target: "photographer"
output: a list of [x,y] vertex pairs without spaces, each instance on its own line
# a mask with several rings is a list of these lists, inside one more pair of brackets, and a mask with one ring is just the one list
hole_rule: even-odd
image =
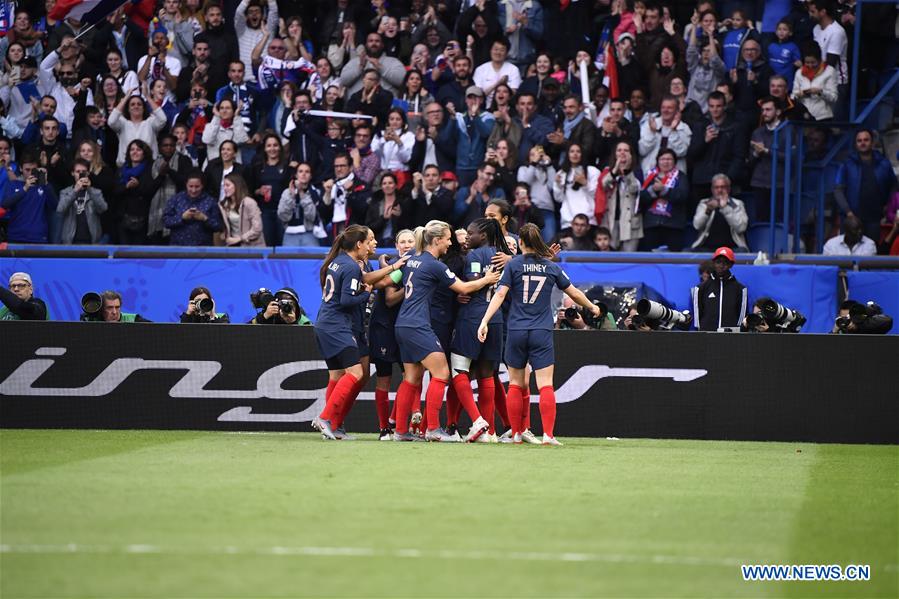
[[56,209],[58,201],[52,187],[47,182],[47,174],[45,169],[38,168],[38,158],[26,154],[21,161],[22,178],[8,183],[5,197],[0,198],[0,206],[8,210],[9,220],[7,232],[7,241],[11,243],[48,243],[49,230],[50,216]]
[[623,327],[623,330],[649,332],[653,330],[653,329],[642,316],[639,315],[636,302],[628,307],[627,316],[622,323]]
[[0,321],[5,320],[50,320],[45,303],[33,295],[33,286],[31,276],[24,272],[16,272],[9,278],[9,289],[0,287],[0,300],[3,304],[0,308]]
[[832,333],[837,334],[886,334],[892,329],[893,321],[892,317],[883,314],[882,309],[879,305],[873,302],[862,304],[853,300],[847,300],[841,303]]
[[79,320],[86,322],[153,322],[135,313],[126,313],[121,311],[122,303],[121,295],[117,291],[107,290],[100,294],[88,293],[82,297],[82,306],[83,312]]
[[801,313],[796,310],[785,307],[769,297],[762,297],[755,302],[751,313],[746,316],[740,328],[741,332],[755,332],[798,333],[807,320]]
[[196,287],[190,292],[188,305],[186,311],[180,315],[180,323],[230,323],[230,317],[225,313],[219,313],[215,311],[215,304],[210,291],[204,287]]
[[616,330],[617,327],[613,316],[608,312],[608,308],[603,304],[595,300],[590,300],[601,308],[601,316],[598,318],[593,318],[591,313],[584,314],[584,310],[578,307],[575,302],[565,295],[556,316],[555,329],[560,330]]
[[103,233],[100,215],[107,210],[107,203],[99,189],[92,187],[90,176],[90,163],[83,159],[79,158],[74,161],[72,172],[74,184],[61,191],[57,211],[62,217],[61,242],[65,244],[98,244]]
[[279,290],[273,295],[265,288],[251,294],[251,299],[255,307],[262,310],[251,320],[249,324],[266,324],[311,325],[312,323],[301,306],[298,294],[291,287],[286,287]]

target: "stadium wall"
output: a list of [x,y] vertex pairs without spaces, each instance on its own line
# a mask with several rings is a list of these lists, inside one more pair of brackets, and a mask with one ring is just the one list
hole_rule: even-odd
[[[899,443],[899,406],[889,365],[899,353],[899,339],[884,336],[766,335],[558,331],[556,335],[556,393],[559,404],[556,431],[561,436],[877,443]],[[0,422],[3,428],[79,428],[310,431],[309,423],[323,405],[327,376],[309,327],[186,325],[167,324],[119,325],[88,323],[5,322],[0,350]],[[373,386],[369,384],[347,420],[347,429],[362,432],[376,430]],[[537,407],[532,405],[534,429],[539,429]]]
[[[275,290],[284,286],[293,287],[299,294],[304,308],[314,320],[318,310],[321,292],[318,282],[319,259],[243,259],[209,258],[100,259],[84,258],[0,258],[0,276],[5,281],[12,272],[27,271],[34,277],[36,295],[48,302],[53,320],[77,320],[80,313],[80,298],[85,292],[115,289],[123,295],[123,310],[138,313],[156,322],[177,322],[193,286],[204,285],[213,292],[218,312],[228,312],[233,322],[248,322],[254,315],[248,293],[261,286]],[[748,287],[750,301],[766,295],[801,312],[809,319],[803,332],[830,332],[836,314],[839,269],[835,266],[777,264],[768,266],[734,266],[735,276]],[[674,308],[691,310],[690,287],[698,283],[696,264],[639,264],[566,262],[563,267],[576,284],[596,283],[623,286],[646,285],[661,294]],[[899,272],[849,273],[864,276],[849,278],[849,296],[860,301],[875,300],[882,304],[888,314],[899,317]],[[862,291],[855,293],[856,282]],[[891,333],[899,333],[898,325]]]

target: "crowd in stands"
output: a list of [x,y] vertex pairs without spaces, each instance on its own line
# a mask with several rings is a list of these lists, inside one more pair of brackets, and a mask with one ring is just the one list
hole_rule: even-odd
[[[855,4],[830,0],[668,0],[355,0],[134,0],[92,27],[57,13],[53,0],[21,0],[1,24],[0,123],[0,227],[9,243],[325,246],[349,224],[364,224],[384,243],[402,229],[439,219],[464,228],[497,199],[512,232],[528,221],[540,226],[545,239],[576,250],[748,250],[747,227],[769,219],[772,190],[782,189],[786,144],[773,147],[773,132],[785,119],[820,122],[804,131],[807,158],[823,156],[840,132],[830,124],[848,119],[850,77],[858,77],[862,93],[874,89],[899,57],[896,4],[866,5],[859,73],[849,73]],[[881,132],[859,129],[842,159],[829,200],[828,228],[830,253],[899,253],[899,195],[893,166],[883,151]]]

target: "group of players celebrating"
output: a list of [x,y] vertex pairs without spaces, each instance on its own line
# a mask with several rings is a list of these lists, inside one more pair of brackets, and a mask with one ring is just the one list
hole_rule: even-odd
[[[321,268],[322,304],[314,326],[316,342],[330,372],[324,409],[312,424],[326,440],[349,439],[342,425],[361,389],[369,382],[370,362],[374,362],[377,378],[375,399],[381,440],[449,442],[506,442],[562,445],[554,436],[555,415],[552,289],[556,286],[584,308],[598,316],[599,310],[570,281],[559,265],[552,261],[557,249],[546,246],[537,227],[528,223],[519,230],[516,252],[507,245],[503,214],[490,205],[486,216],[469,225],[467,247],[462,246],[448,223],[434,220],[414,231],[402,230],[395,237],[398,256],[391,264],[382,256],[380,269],[369,267],[377,246],[373,232],[364,226],[350,225],[335,240]],[[543,433],[542,441],[530,431],[530,371],[536,376]],[[388,393],[394,364],[402,364],[403,376],[391,412]],[[473,423],[464,437],[456,430],[462,408]],[[497,376],[500,362],[507,365],[510,381],[508,394]],[[507,431],[499,439],[493,426],[497,411]],[[430,375],[422,413],[421,396],[425,369]],[[441,427],[440,414],[445,394],[447,398],[446,428]],[[471,384],[476,378],[479,395],[476,403]],[[366,332],[366,311],[370,305],[371,311]]]

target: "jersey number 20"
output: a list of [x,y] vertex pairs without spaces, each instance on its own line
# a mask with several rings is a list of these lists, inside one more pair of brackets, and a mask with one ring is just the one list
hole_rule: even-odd
[[[545,284],[546,278],[545,276],[539,276],[527,275],[522,277],[523,283],[523,303],[528,304],[535,304],[540,293]],[[532,282],[536,285],[532,293],[529,294],[530,286]]]

